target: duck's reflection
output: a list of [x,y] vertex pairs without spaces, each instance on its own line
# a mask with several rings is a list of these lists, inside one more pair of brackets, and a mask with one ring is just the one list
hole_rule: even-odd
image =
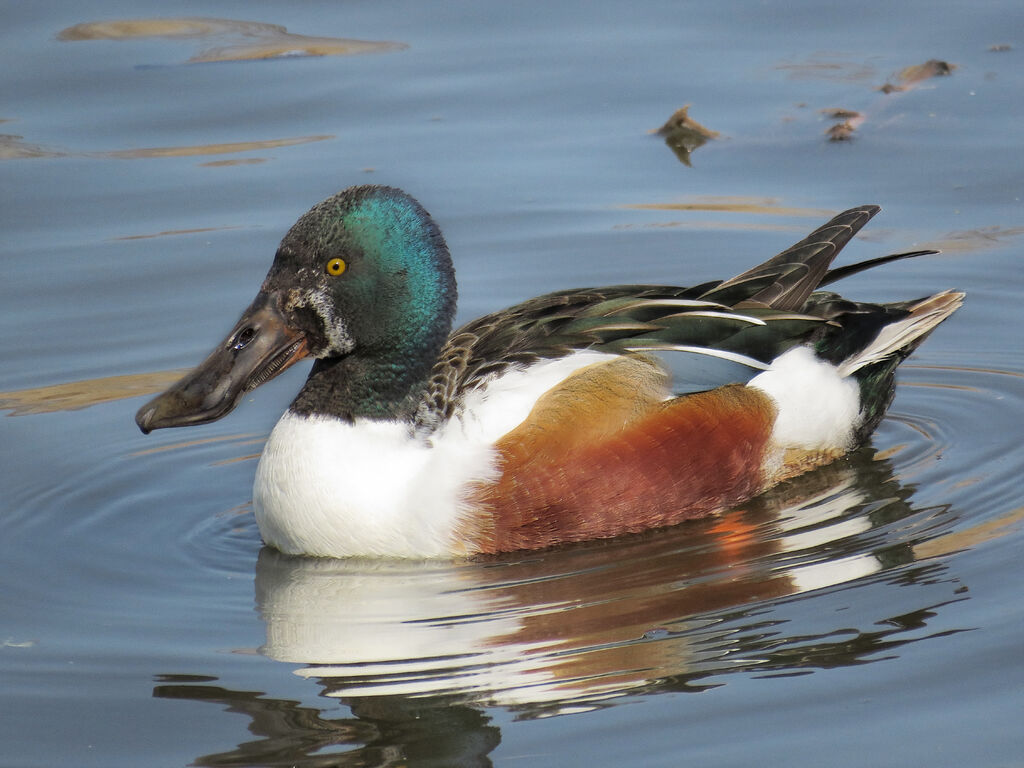
[[431,699],[415,699],[398,696],[377,697],[349,702],[352,716],[332,719],[317,710],[292,701],[265,698],[259,692],[230,690],[219,686],[177,682],[173,676],[165,676],[166,682],[155,687],[154,695],[159,698],[205,701],[222,705],[228,712],[244,714],[250,717],[249,731],[258,738],[229,751],[200,757],[192,764],[200,766],[388,766],[450,766],[454,768],[482,768],[493,765],[487,755],[500,743],[500,731],[485,713],[468,706],[450,705]]
[[720,517],[630,539],[508,559],[463,564],[294,558],[266,549],[259,558],[256,577],[257,604],[268,633],[262,652],[273,659],[307,665],[298,674],[321,679],[329,696],[457,694],[474,701],[501,706],[542,706],[574,710],[713,662],[723,654],[737,651],[714,641],[710,660],[706,651],[726,610],[763,605],[765,601],[851,581],[913,559],[907,541],[888,544],[881,532],[887,523],[911,515],[906,489],[898,488],[887,465],[862,454],[801,478],[750,504]]
[[392,750],[408,764],[489,765],[486,755],[500,740],[496,729],[475,705],[510,707],[522,718],[567,713],[609,705],[616,697],[646,691],[695,690],[722,684],[727,673],[744,669],[776,674],[863,663],[928,635],[926,624],[938,607],[957,598],[947,576],[942,592],[927,589],[913,593],[913,605],[872,604],[864,615],[852,611],[825,621],[789,618],[803,603],[792,596],[869,577],[893,581],[885,572],[899,565],[899,584],[935,583],[944,566],[935,562],[913,564],[915,542],[930,535],[947,510],[912,510],[907,501],[911,490],[896,483],[890,465],[866,451],[795,480],[727,515],[629,539],[471,563],[397,562],[293,558],[265,548],[256,567],[256,600],[267,629],[261,652],[270,658],[302,665],[297,674],[318,680],[324,696],[340,698],[354,717],[333,721],[299,705],[203,685],[161,685],[156,695],[219,701],[252,717],[251,730],[264,738],[231,752],[199,759],[202,765],[272,764],[279,749],[314,758],[328,745],[353,745],[344,761],[332,750],[329,764],[390,765]]

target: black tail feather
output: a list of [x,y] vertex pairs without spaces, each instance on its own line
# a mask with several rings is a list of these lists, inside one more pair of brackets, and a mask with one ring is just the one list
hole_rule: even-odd
[[941,251],[927,249],[889,255],[866,260],[853,264],[835,268],[828,271],[819,283],[819,287],[824,286],[871,268],[899,260],[920,256],[937,254]]

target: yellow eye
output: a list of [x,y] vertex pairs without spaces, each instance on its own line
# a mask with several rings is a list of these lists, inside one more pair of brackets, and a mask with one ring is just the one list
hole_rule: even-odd
[[345,270],[347,265],[343,259],[337,258],[333,258],[327,262],[326,267],[327,273],[333,276],[341,275]]

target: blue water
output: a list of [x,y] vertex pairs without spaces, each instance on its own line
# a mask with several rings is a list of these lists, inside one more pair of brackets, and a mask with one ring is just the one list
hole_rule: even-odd
[[[4,278],[0,283],[0,522],[0,765],[587,765],[1018,765],[1024,752],[1020,572],[1024,407],[1020,251],[1024,234],[1022,120],[1024,7],[1012,2],[814,4],[578,3],[184,3],[102,1],[86,8],[66,3],[7,4],[0,33],[5,89],[0,114],[0,247]],[[350,184],[391,183],[417,196],[441,224],[457,265],[462,320],[556,288],[626,282],[697,283],[734,274],[786,247],[838,210],[873,201],[885,209],[843,255],[844,262],[929,245],[944,252],[853,277],[842,288],[855,299],[896,300],[959,287],[968,301],[905,365],[894,405],[869,448],[721,517],[646,536],[482,563],[388,563],[286,559],[262,547],[249,507],[255,455],[305,373],[295,369],[251,395],[229,419],[199,428],[141,436],[131,419],[144,397],[202,358],[252,298],[284,232],[310,205]],[[681,160],[654,130],[686,103],[693,119],[720,134]],[[931,58],[957,67],[887,96],[875,89]],[[400,43],[353,55],[315,55],[326,43],[296,36]],[[860,112],[852,141],[828,142],[826,108]],[[62,31],[87,22],[163,18],[162,26],[105,28],[82,40]],[[294,55],[247,59],[250,44]],[[228,48],[230,61],[189,62]],[[167,16],[197,21],[181,36]]]

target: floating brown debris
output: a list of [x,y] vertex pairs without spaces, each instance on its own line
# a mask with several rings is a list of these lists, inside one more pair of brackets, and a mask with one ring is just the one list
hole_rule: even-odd
[[861,113],[855,110],[840,108],[825,108],[818,111],[830,119],[845,120],[862,117]]
[[406,48],[406,44],[391,42],[311,37],[283,33],[280,39],[247,44],[234,45],[210,49],[190,58],[188,63],[203,63],[266,59],[288,57],[321,56],[344,56],[400,50]]
[[[911,66],[902,70],[895,79],[898,83],[887,83],[876,90],[889,94],[909,90],[925,80],[933,77],[948,76],[957,66],[938,59],[931,59],[922,64]],[[867,114],[856,110],[841,108],[828,108],[819,110],[820,113],[837,122],[829,126],[824,133],[830,142],[846,142],[852,140],[856,131],[867,120]]]
[[41,145],[24,142],[22,136],[11,134],[0,134],[0,159],[50,158],[68,156],[66,152]]
[[265,158],[240,158],[235,159],[211,161],[198,164],[203,167],[221,167],[254,164],[259,164],[267,161]]
[[57,34],[57,39],[63,41],[106,40],[121,40],[154,37],[183,38],[193,38],[233,32],[244,34],[258,34],[264,29],[273,25],[228,20],[205,18],[166,18],[164,19],[127,19],[82,23],[66,28]]
[[648,203],[628,204],[621,206],[626,209],[639,210],[688,211],[705,211],[764,214],[780,216],[794,216],[816,218],[833,215],[834,211],[825,209],[782,206],[776,198],[764,198],[741,196],[698,196],[685,201],[670,203]]
[[896,77],[900,84],[887,83],[877,89],[886,94],[905,91],[923,81],[935,77],[950,76],[957,66],[941,60],[932,59],[921,64],[908,67],[902,70]]
[[162,390],[182,377],[184,370],[116,376],[72,382],[16,391],[0,392],[0,410],[11,410],[10,416],[47,413],[82,409],[102,403],[154,393]]
[[289,146],[333,139],[334,135],[315,135],[310,136],[254,141],[172,147],[158,147],[111,151],[97,154],[106,157],[124,159],[181,157],[226,154]]
[[826,135],[830,141],[846,141],[851,140],[857,127],[850,121],[845,121],[833,125],[826,131]]
[[57,37],[63,41],[106,40],[123,40],[153,37],[191,39],[219,36],[243,38],[239,42],[205,50],[191,57],[188,63],[200,63],[253,60],[302,56],[344,56],[400,50],[408,47],[403,42],[371,41],[326,37],[314,37],[288,32],[285,27],[272,24],[225,19],[187,17],[166,19],[130,19],[83,23],[62,30]]
[[899,78],[905,83],[909,84],[914,83],[937,76],[946,76],[951,75],[956,66],[947,62],[935,59],[931,59],[922,64],[908,67],[901,71]]
[[686,104],[674,112],[664,125],[652,132],[665,138],[665,142],[685,165],[690,166],[690,154],[709,140],[717,138],[720,134],[716,131],[707,128],[689,117],[688,112],[690,104]]
[[659,135],[668,135],[673,132],[682,129],[693,131],[701,135],[706,138],[715,138],[719,136],[719,132],[711,130],[693,120],[688,114],[691,104],[687,104],[675,111],[665,124],[655,132]]
[[829,118],[840,121],[826,129],[826,135],[830,141],[846,141],[851,140],[856,129],[864,120],[864,116],[859,111],[843,108],[826,108],[818,111]]
[[[73,157],[132,159],[199,156],[238,153],[291,146],[333,139],[335,135],[319,135],[201,145],[141,148],[100,152],[76,152],[24,142],[22,136],[0,133],[0,160],[11,159]],[[220,161],[220,164],[264,162],[259,158],[247,158],[237,161]]]
[[[847,61],[836,54],[816,54],[805,62],[788,62],[777,65],[777,69],[785,70],[795,77],[817,77],[855,81],[862,81],[874,76],[874,69],[869,65]],[[825,108],[817,111],[834,122],[827,127],[825,133],[829,142],[848,142],[854,138],[856,132],[867,119],[870,112],[876,112],[884,108],[888,100],[879,99],[874,110],[857,110],[845,108]],[[875,89],[887,94],[910,90],[927,79],[949,75],[956,69],[956,65],[939,59],[932,59],[921,64],[907,67],[893,77],[893,81]],[[792,118],[784,117],[783,122],[790,122]],[[806,106],[802,101],[798,106]]]

